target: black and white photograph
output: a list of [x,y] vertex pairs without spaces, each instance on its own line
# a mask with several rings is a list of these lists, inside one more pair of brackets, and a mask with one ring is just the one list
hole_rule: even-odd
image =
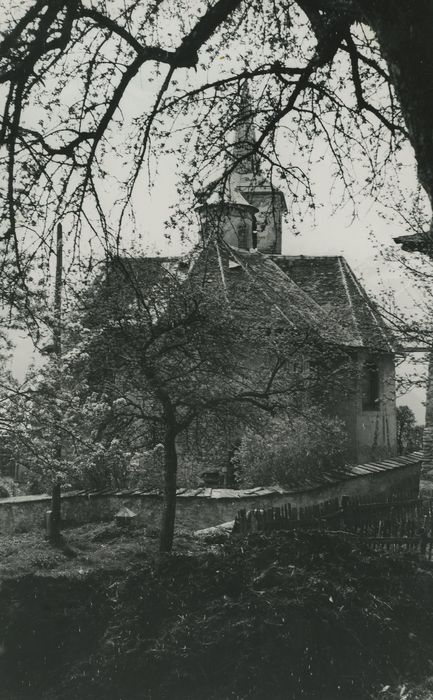
[[433,0],[0,0],[0,700],[433,700]]

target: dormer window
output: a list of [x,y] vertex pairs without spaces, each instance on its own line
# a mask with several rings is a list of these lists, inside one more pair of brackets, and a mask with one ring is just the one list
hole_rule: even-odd
[[363,368],[362,383],[362,409],[365,411],[378,411],[380,402],[380,373],[378,364],[373,360],[367,360],[364,364]]

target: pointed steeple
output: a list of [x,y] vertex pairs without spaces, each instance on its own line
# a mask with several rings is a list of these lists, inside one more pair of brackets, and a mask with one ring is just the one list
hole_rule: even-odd
[[240,90],[239,105],[232,123],[233,140],[229,149],[230,154],[226,161],[228,177],[224,179],[219,178],[212,194],[199,205],[202,231],[205,238],[216,233],[221,236],[231,245],[245,249],[256,249],[266,253],[281,254],[282,215],[287,209],[283,193],[274,187],[271,178],[261,172],[259,156],[256,149],[256,137],[254,124],[255,110],[247,81]]
[[[254,122],[257,110],[254,106],[247,81],[245,82],[240,93],[239,107],[234,122],[234,140],[231,151],[235,166],[230,178],[232,188],[238,190],[249,203],[257,208],[257,213],[254,220],[254,247],[263,252],[277,254],[281,254],[282,220],[282,215],[287,209],[284,194],[274,186],[270,177],[261,171]],[[240,163],[236,163],[238,159],[242,159]]]
[[234,134],[232,151],[233,162],[242,158],[242,161],[236,165],[235,172],[240,173],[250,173],[256,175],[259,170],[259,159],[256,150],[256,137],[254,125],[254,119],[255,113],[249,87],[248,82],[244,82],[240,92],[239,108],[235,117],[233,130]]

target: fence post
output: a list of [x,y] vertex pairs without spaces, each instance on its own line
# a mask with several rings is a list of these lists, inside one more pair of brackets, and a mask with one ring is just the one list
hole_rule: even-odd
[[419,545],[420,551],[421,556],[425,557],[426,550],[427,544],[427,534],[425,529],[424,527],[420,529]]
[[350,501],[349,496],[345,495],[344,494],[341,498],[341,506],[342,516],[340,526],[341,524],[344,528],[348,526],[347,519],[347,515],[349,511],[349,503]]

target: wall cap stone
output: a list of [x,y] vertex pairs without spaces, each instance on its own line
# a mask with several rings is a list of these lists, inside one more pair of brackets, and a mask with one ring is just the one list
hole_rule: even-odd
[[[359,465],[347,465],[342,468],[322,473],[312,480],[307,480],[303,484],[293,488],[282,488],[281,486],[257,487],[239,490],[231,489],[202,487],[194,489],[178,489],[176,497],[184,499],[192,498],[238,500],[254,497],[260,498],[276,494],[285,495],[305,493],[314,491],[328,485],[343,483],[349,479],[375,475],[399,469],[421,465],[423,458],[423,452],[415,452],[408,455],[391,458],[376,462],[370,462]],[[153,496],[159,498],[162,493],[158,490],[139,490],[135,489],[115,490],[105,489],[100,491],[73,491],[62,494],[62,499],[85,498],[89,500],[104,497],[126,497],[131,498],[145,496]],[[16,496],[0,499],[0,507],[5,505],[20,504],[45,501],[50,502],[51,498],[49,494],[40,494],[36,495]]]

